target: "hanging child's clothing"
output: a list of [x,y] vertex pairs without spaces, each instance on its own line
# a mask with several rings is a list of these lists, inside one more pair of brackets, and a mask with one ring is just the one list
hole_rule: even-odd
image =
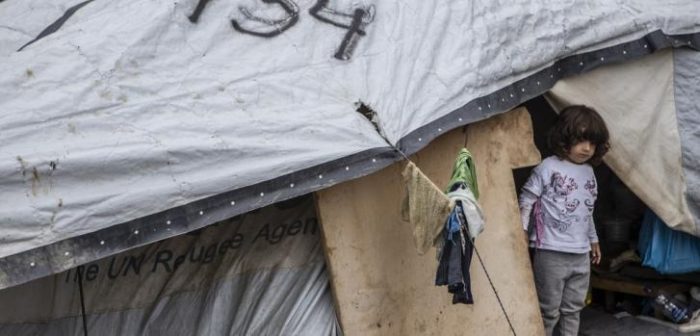
[[464,218],[463,224],[466,225],[468,236],[472,241],[476,239],[479,234],[484,230],[484,220],[481,208],[477,201],[475,196],[469,188],[463,183],[458,183],[452,186],[454,190],[450,191],[447,195],[455,204],[459,203],[461,206],[461,213]]
[[439,237],[446,219],[451,213],[454,203],[426,176],[421,171],[414,163],[409,162],[404,169],[402,174],[406,185],[406,195],[402,203],[401,214],[403,220],[413,224],[413,231],[414,243],[419,254],[421,255],[428,251]]
[[471,291],[471,281],[469,271],[473,250],[472,240],[468,238],[468,235],[461,205],[458,203],[446,223],[443,233],[444,243],[439,258],[439,263],[436,276],[436,286],[447,285],[449,292],[453,294],[453,299],[452,303],[461,303],[470,304],[474,303]]
[[474,247],[473,242],[477,235],[483,230],[484,224],[483,215],[480,207],[476,200],[478,196],[476,173],[471,155],[466,149],[462,149],[456,160],[451,180],[447,190],[450,198],[455,202],[455,206],[444,226],[441,245],[438,249],[438,257],[439,263],[436,275],[436,285],[447,285],[449,292],[453,294],[453,303],[461,303],[470,304],[474,302],[471,290],[471,282],[469,270]]

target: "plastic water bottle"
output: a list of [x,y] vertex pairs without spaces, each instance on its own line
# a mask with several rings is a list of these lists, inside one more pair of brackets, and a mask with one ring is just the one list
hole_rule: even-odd
[[649,287],[645,287],[645,291],[653,300],[653,305],[662,312],[662,314],[675,323],[681,324],[690,321],[690,313],[687,306],[683,303],[673,298],[670,294],[663,291],[658,291]]

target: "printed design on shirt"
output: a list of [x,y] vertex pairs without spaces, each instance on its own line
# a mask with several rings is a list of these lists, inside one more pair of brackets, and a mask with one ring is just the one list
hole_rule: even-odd
[[558,231],[562,233],[566,232],[571,225],[575,222],[578,222],[579,220],[578,216],[574,215],[571,215],[567,217],[565,221],[557,221],[555,220],[546,222],[546,226],[547,225]]
[[575,214],[582,201],[574,196],[574,192],[580,188],[574,178],[555,171],[551,176],[549,186],[545,189],[548,196],[557,204],[560,211],[559,220],[548,221],[547,225],[560,232],[564,233],[573,225],[581,221],[580,216]]
[[565,198],[563,202],[564,207],[562,207],[560,216],[561,220],[553,220],[549,226],[563,233],[567,231],[571,226],[580,221],[580,217],[574,213],[580,204],[580,200],[575,198]]
[[594,208],[594,200],[592,199],[588,199],[588,198],[584,200],[584,203],[587,207],[589,211],[589,212],[593,212]]
[[550,187],[554,194],[552,199],[566,199],[573,191],[578,189],[578,186],[574,179],[558,172],[554,172],[551,177],[550,182]]
[[594,199],[597,198],[597,192],[596,183],[594,179],[590,179],[592,180],[587,180],[584,186],[584,187],[591,195]]
[[580,203],[579,199],[574,199],[568,200],[570,199],[565,199],[565,209],[567,214],[571,214],[572,213],[577,209],[580,204]]

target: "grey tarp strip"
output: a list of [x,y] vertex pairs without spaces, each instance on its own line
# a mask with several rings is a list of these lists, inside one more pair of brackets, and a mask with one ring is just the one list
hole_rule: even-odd
[[399,159],[399,153],[388,147],[368,150],[330,162],[282,176],[275,179],[227,192],[91,233],[67,239],[48,245],[5,257],[0,259],[0,289],[10,287],[65,270],[127,250],[178,235],[193,231],[231,217],[331,186],[338,183],[367,175],[387,166]]
[[488,95],[472,100],[460,108],[430,123],[411,132],[399,141],[398,146],[404,153],[411,154],[417,152],[438,136],[449,130],[472,123],[509,110],[530,99],[541,95],[553,87],[558,80],[590,71],[601,66],[637,59],[658,50],[671,47],[675,48],[688,47],[698,50],[700,46],[700,33],[677,35],[667,35],[660,31],[654,31],[639,39],[603,49],[570,56],[555,62],[550,66],[526,78],[515,82]]
[[[307,193],[326,188],[338,183],[364,176],[377,171],[403,158],[395,150],[385,147],[366,151],[257,184],[238,189],[114,226],[88,234],[68,239],[0,259],[0,289],[20,284],[38,278],[63,271],[82,264],[163,239],[195,230],[227,218]],[[551,66],[488,95],[472,100],[460,108],[410,133],[398,142],[397,147],[406,154],[413,154],[426,146],[429,142],[449,130],[505,112],[522,103],[549,90],[559,79],[593,70],[600,66],[639,58],[659,49],[700,46],[700,33],[669,36],[660,31],[655,31],[637,40],[595,51],[571,56],[557,61]]]
[[688,207],[695,220],[696,235],[700,235],[700,121],[698,117],[700,112],[700,53],[689,50],[678,49],[674,51],[674,90],[676,114],[681,147],[683,173],[687,189],[685,195]]

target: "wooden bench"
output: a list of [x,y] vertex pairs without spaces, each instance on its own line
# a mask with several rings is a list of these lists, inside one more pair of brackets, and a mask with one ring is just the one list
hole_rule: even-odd
[[644,288],[648,286],[656,290],[662,290],[672,294],[680,292],[687,292],[691,286],[687,284],[662,281],[637,280],[628,278],[613,274],[605,275],[591,273],[590,283],[592,288],[603,290],[605,295],[605,306],[606,310],[611,311],[615,308],[615,293],[622,293],[645,297],[649,296],[645,292]]

